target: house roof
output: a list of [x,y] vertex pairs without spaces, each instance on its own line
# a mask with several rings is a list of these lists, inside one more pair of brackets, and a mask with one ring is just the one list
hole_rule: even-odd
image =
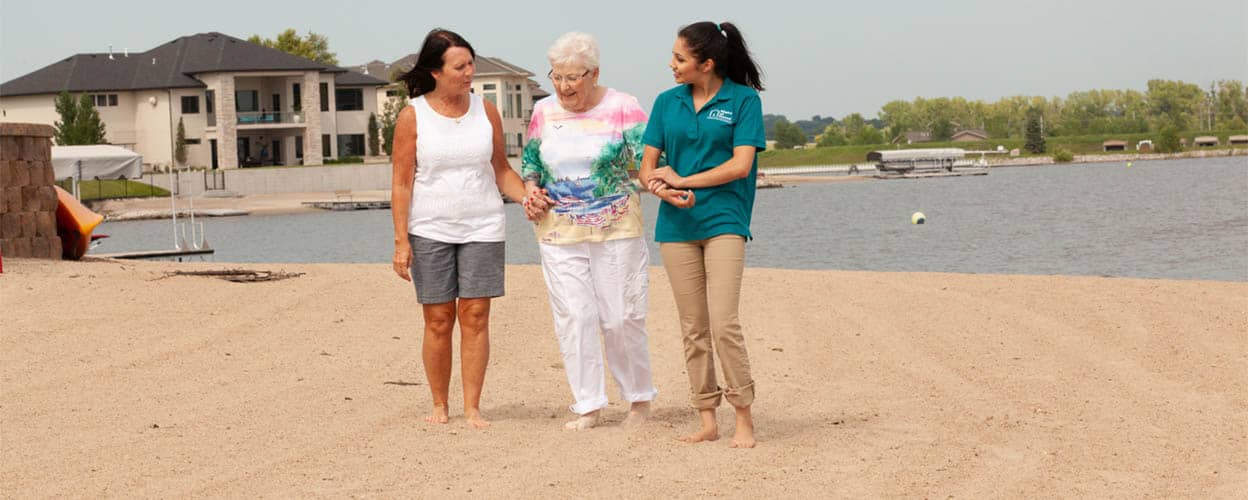
[[986,131],[982,129],[966,129],[957,132],[951,136],[954,139],[965,136],[973,136],[981,138],[985,140],[988,136]]
[[353,71],[349,71],[339,74],[335,77],[335,86],[384,86],[389,84],[388,81],[369,75],[363,74]]
[[[475,62],[476,66],[475,76],[510,76],[533,77],[533,73],[525,69],[507,62],[499,58],[478,55]],[[400,74],[408,72],[415,64],[418,54],[413,53],[399,59],[390,64],[388,70],[393,71],[397,70]]]
[[1248,142],[1248,135],[1233,135],[1228,137],[1228,142]]
[[1194,138],[1194,142],[1199,143],[1215,143],[1219,142],[1218,138],[1214,136],[1200,136]]
[[1120,146],[1125,147],[1128,143],[1124,140],[1118,140],[1111,139],[1103,141],[1103,146]]
[[103,53],[76,54],[38,70],[0,84],[0,95],[6,96],[57,93],[63,90],[72,92],[141,90],[150,89],[204,87],[203,83],[191,76],[202,73],[258,71],[317,71],[327,73],[345,73],[345,69],[289,54],[217,32],[210,32],[180,37],[144,52],[135,54]]

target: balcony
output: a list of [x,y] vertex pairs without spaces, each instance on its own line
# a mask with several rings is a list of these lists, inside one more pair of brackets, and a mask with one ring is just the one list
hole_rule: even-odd
[[241,128],[302,128],[307,126],[303,123],[303,112],[272,112],[262,111],[260,112],[237,112],[237,125]]

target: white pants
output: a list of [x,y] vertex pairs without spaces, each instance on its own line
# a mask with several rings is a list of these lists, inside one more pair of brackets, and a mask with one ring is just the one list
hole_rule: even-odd
[[643,237],[600,242],[565,245],[540,244],[543,271],[548,288],[556,333],[560,346],[566,372],[576,403],[570,407],[572,412],[583,415],[608,406],[602,353],[604,343],[607,362],[625,400],[631,402],[653,400],[657,393],[652,380],[645,323],[648,304],[648,247]]

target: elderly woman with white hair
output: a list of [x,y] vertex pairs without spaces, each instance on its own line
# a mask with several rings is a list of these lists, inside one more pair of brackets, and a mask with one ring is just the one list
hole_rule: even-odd
[[[631,404],[625,425],[643,423],[649,416],[649,403],[658,394],[652,382],[645,320],[647,312],[648,248],[644,235],[638,192],[628,172],[637,165],[643,152],[641,140],[648,117],[635,97],[599,84],[599,52],[596,40],[588,34],[573,32],[559,37],[547,52],[555,94],[535,103],[523,155],[522,175],[527,185],[526,211],[536,217],[535,226],[557,337],[575,402],[569,409],[579,416],[565,425],[567,429],[584,430],[597,426],[602,409],[608,406],[603,351],[623,399]],[[543,214],[528,203],[531,199],[548,201],[551,207]],[[672,202],[685,202],[676,191],[668,191]]]

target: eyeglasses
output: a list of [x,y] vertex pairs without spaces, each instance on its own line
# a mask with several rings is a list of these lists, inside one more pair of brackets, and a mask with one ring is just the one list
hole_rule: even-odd
[[579,75],[566,75],[554,74],[552,69],[547,76],[554,84],[561,84],[565,82],[570,85],[574,85],[578,83],[587,76],[592,70],[587,70],[583,73]]

